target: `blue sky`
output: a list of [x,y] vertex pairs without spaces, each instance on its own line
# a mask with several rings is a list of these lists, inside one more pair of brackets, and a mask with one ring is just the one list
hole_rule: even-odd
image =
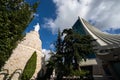
[[[28,26],[25,31],[28,32],[34,29],[33,26],[35,26],[38,22],[40,25],[40,32],[39,30],[41,41],[42,39],[42,47],[44,51],[46,51],[53,48],[53,43],[55,42],[57,35],[57,31],[59,27],[61,29],[61,31],[66,28],[71,28],[72,26],[78,18],[78,16],[79,16],[90,22],[92,24],[94,24],[94,26],[103,31],[110,32],[108,33],[116,34],[120,33],[120,4],[119,6],[120,0],[85,0],[40,0],[40,3],[37,9],[37,11],[34,18]],[[25,0],[31,4],[38,0]]]
[[[40,32],[39,30],[40,37],[42,41],[42,47],[43,49],[47,49],[48,50],[52,48],[52,45],[56,39],[57,35],[56,34],[52,34],[52,33],[49,28],[45,28],[44,23],[45,25],[45,18],[50,18],[54,19],[56,15],[55,12],[55,4],[51,1],[53,0],[40,0],[40,3],[37,9],[37,12],[34,14],[37,14],[29,25],[26,30],[26,32],[29,32],[34,29],[33,25],[34,27],[38,22],[40,25]],[[28,0],[28,2],[33,3],[36,1],[34,0]]]

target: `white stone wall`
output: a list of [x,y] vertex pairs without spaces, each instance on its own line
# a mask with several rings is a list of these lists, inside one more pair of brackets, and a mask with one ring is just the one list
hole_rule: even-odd
[[[15,71],[16,70],[17,70],[15,74],[13,75],[12,80],[18,80],[19,74],[19,73],[21,74],[27,62],[30,58],[34,52],[35,50],[37,53],[37,65],[33,65],[36,66],[36,69],[34,74],[32,78],[32,79],[38,75],[36,74],[40,71],[41,67],[41,58],[44,56],[42,52],[41,44],[41,40],[39,39],[39,35],[37,31],[31,31],[30,33],[26,34],[25,38],[19,43],[15,50],[13,50],[13,52],[11,56],[6,63],[3,68],[4,69],[6,69],[10,72],[8,72],[10,77]],[[5,76],[1,75],[0,76],[0,80],[3,80],[3,77]],[[5,73],[7,72],[3,71],[1,72],[0,73]]]

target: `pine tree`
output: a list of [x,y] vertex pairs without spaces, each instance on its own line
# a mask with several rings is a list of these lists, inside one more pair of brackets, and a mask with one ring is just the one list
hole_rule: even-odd
[[[93,45],[92,46],[93,39],[92,40],[91,36],[87,35],[81,35],[75,32],[71,29],[64,29],[62,33],[62,35],[65,34],[66,34],[66,35],[62,41],[61,39],[58,34],[58,38],[57,42],[59,43],[56,47],[57,50],[56,55],[59,54],[60,57],[56,57],[61,59],[57,60],[57,62],[60,62],[57,70],[60,73],[57,73],[59,77],[58,78],[58,79],[63,76],[78,75],[79,75],[80,77],[81,73],[80,65],[79,65],[82,60],[85,60],[86,61],[87,56],[92,53],[94,53],[93,48],[92,49]],[[58,51],[58,50],[60,49],[60,55]],[[86,73],[84,72],[83,72],[84,74]],[[59,48],[57,47],[60,46]]]
[[[62,77],[65,76],[82,76],[86,74],[88,72],[83,71],[80,69],[80,65],[79,65],[82,60],[86,60],[87,56],[90,54],[94,53],[93,46],[92,44],[93,40],[91,37],[92,36],[86,35],[81,35],[75,32],[71,29],[67,29],[63,30],[63,32],[61,33],[59,29],[58,31],[58,36],[56,42],[55,41],[56,54],[53,54],[48,62],[49,65],[46,67],[50,68],[49,67],[51,68],[52,66],[52,69],[51,74],[53,70],[54,67],[56,73],[57,79],[55,80],[62,80]],[[66,35],[63,40],[61,37],[64,35],[63,34],[67,34]],[[49,76],[51,75],[50,73]]]
[[66,34],[65,38],[64,39],[63,44],[64,50],[63,50],[65,54],[64,57],[65,57],[64,64],[68,65],[66,66],[70,68],[71,68],[71,66],[76,70],[80,70],[79,64],[81,60],[85,60],[86,61],[87,56],[92,53],[94,53],[93,48],[91,47],[93,47],[92,43],[93,39],[88,35],[81,35],[77,33],[76,33],[71,29],[66,29],[62,32]]
[[37,5],[36,3],[32,6],[31,6],[23,0],[0,0],[0,68],[4,65],[5,61],[9,58],[12,52],[12,51],[17,45],[20,40],[22,40],[22,39],[24,35],[22,34],[25,29],[29,23],[33,18],[33,14],[35,11],[35,9]]

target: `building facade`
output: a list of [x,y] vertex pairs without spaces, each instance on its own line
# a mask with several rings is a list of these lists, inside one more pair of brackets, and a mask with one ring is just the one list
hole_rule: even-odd
[[11,56],[8,60],[3,67],[1,72],[0,73],[0,80],[6,80],[10,78],[12,79],[10,80],[18,80],[22,73],[26,65],[26,64],[34,52],[36,52],[37,56],[37,61],[36,65],[32,65],[35,66],[36,66],[35,72],[32,77],[31,79],[34,80],[37,76],[37,75],[40,70],[42,66],[41,67],[42,63],[42,59],[44,56],[44,54],[42,52],[42,42],[41,42],[39,34],[37,30],[33,30],[35,31],[32,31],[26,34],[26,35],[21,42],[19,42],[17,47],[13,50],[13,52]]
[[[91,58],[93,59],[89,59],[88,57],[88,61],[87,63],[83,63],[84,65],[82,66],[85,66],[89,64],[91,66],[92,66],[93,77],[97,76],[100,77],[101,75],[101,80],[102,80],[103,77],[109,80],[109,79],[114,80],[120,80],[119,75],[120,77],[120,67],[119,69],[120,65],[120,35],[110,34],[103,32],[93,26],[85,20],[81,18],[78,18],[78,19],[75,23],[72,28],[73,28],[73,30],[81,35],[89,35],[94,39],[96,40],[94,44],[96,44],[97,53],[95,55],[91,55]],[[96,74],[99,73],[101,74]],[[94,63],[96,64],[93,64]],[[112,79],[113,78],[115,79]]]

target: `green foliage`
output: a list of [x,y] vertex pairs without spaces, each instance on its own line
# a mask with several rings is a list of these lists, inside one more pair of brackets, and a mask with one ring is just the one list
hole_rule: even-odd
[[36,67],[36,65],[37,57],[36,52],[34,52],[30,59],[28,61],[26,65],[22,74],[21,80],[30,80],[30,79],[33,75],[35,71]]
[[[79,64],[82,59],[86,60],[87,56],[92,53],[94,52],[92,47],[93,47],[92,43],[93,41],[91,37],[87,35],[80,35],[77,33],[76,33],[71,29],[66,29],[61,33],[59,29],[58,33],[58,37],[57,40],[55,44],[56,50],[56,54],[52,55],[51,59],[52,58],[51,60],[50,58],[50,62],[54,63],[54,65],[52,65],[54,68],[56,72],[57,76],[57,80],[59,80],[64,76],[82,76],[86,74],[88,72],[84,71],[81,71],[80,66]],[[63,34],[67,34],[66,35],[63,40],[62,38],[61,38]],[[49,66],[51,66],[50,64]]]
[[4,64],[5,62],[10,56],[12,52],[12,51],[17,45],[20,40],[22,40],[22,39],[24,35],[22,34],[25,29],[29,23],[33,18],[33,14],[34,12],[37,4],[36,3],[33,7],[28,4],[23,0],[0,0],[0,70],[1,68]]
[[68,64],[68,68],[71,64],[75,64],[73,65],[74,69],[79,69],[79,64],[82,59],[86,60],[87,56],[88,55],[94,52],[92,46],[92,38],[90,36],[86,35],[79,35],[79,34],[74,32],[72,29],[66,29],[62,32],[66,34],[67,34],[64,39],[63,42],[64,50],[63,50],[65,54],[64,53],[65,60],[65,64]]
[[[47,68],[44,75],[40,77],[40,80],[49,80],[51,75],[52,74],[55,67],[54,58],[56,56],[53,56],[55,54],[52,52],[48,53],[52,55],[52,58],[51,56],[50,58],[47,62],[46,66]],[[44,68],[44,67],[43,66],[43,68]],[[38,80],[39,80],[39,79],[38,78]]]
[[89,71],[81,70],[71,70],[71,74],[69,75],[74,76],[72,75],[77,76],[82,76],[83,77],[87,75],[88,73],[89,75]]

